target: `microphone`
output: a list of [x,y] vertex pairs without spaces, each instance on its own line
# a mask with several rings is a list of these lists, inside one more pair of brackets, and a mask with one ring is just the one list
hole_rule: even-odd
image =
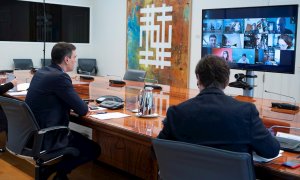
[[118,77],[121,79],[119,80],[114,80],[110,79],[109,82],[109,86],[125,86],[126,84],[126,82],[122,80],[121,76],[115,75],[108,75],[110,74],[106,75],[107,76],[111,76]]
[[285,103],[280,103],[272,102],[272,108],[286,109],[289,110],[299,110],[299,106],[296,105],[296,99],[294,97],[285,95],[278,93],[265,90],[266,94],[267,93],[273,94],[286,97],[293,99],[294,103],[295,104]]
[[[153,83],[151,84],[146,84],[145,83],[144,88],[149,87],[151,87],[155,90],[162,90],[162,87],[158,85],[156,85]],[[158,80],[157,79],[153,79],[149,78],[139,77],[139,79],[151,81],[153,81],[157,84],[158,84]]]
[[79,70],[79,73],[84,73],[82,74],[89,75],[90,77],[91,73],[92,72],[87,71]]
[[80,75],[80,79],[89,80],[94,80],[94,77],[91,76],[91,72],[87,71],[79,70],[80,73],[84,73],[86,75]]

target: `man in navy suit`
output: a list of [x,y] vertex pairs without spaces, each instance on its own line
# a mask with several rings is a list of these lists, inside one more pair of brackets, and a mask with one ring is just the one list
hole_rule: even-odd
[[[33,112],[38,123],[41,128],[46,128],[54,126],[69,126],[69,115],[71,109],[80,116],[84,116],[89,112],[87,104],[78,96],[73,87],[71,78],[66,72],[72,71],[76,63],[76,47],[71,44],[62,42],[55,45],[54,46],[51,53],[52,60],[52,64],[37,71],[33,77],[25,100]],[[77,148],[80,153],[78,157],[67,157],[57,165],[54,171],[57,171],[55,178],[58,179],[67,179],[67,174],[71,172],[71,170],[86,162],[96,159],[100,153],[100,149],[99,145],[80,134],[74,131],[68,134],[55,134],[45,137],[46,139],[43,148],[49,151],[67,146]],[[51,174],[51,171],[46,171],[46,176]]]
[[239,101],[229,96],[225,95],[223,91],[228,84],[229,80],[230,70],[228,65],[223,58],[217,56],[209,55],[199,61],[196,67],[195,71],[197,78],[197,82],[200,92],[197,96],[186,101],[176,106],[173,106],[168,109],[166,117],[163,122],[164,126],[161,132],[159,133],[158,138],[185,142],[209,146],[222,149],[239,152],[246,152],[252,154],[253,150],[259,155],[266,158],[272,158],[277,156],[281,147],[278,142],[265,127],[259,117],[259,114],[254,104],[246,102]]

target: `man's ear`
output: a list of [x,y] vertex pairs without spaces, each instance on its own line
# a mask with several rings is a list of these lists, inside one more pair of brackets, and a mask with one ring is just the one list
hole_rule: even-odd
[[69,59],[68,56],[66,56],[64,57],[64,61],[67,65],[69,63]]

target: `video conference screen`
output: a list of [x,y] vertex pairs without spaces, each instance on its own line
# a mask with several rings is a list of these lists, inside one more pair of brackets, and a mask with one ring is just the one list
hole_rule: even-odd
[[297,26],[298,5],[285,5],[283,6],[274,6],[218,9],[207,9],[202,11],[202,56],[209,54],[213,54],[223,57],[229,64],[232,69],[238,69],[258,71],[263,71],[294,74],[295,65],[295,58]]

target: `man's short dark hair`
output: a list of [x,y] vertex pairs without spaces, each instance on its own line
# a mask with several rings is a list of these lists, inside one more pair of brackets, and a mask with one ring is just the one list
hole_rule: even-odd
[[74,50],[76,50],[76,47],[72,44],[64,42],[60,42],[56,44],[55,44],[53,48],[52,49],[51,53],[52,63],[56,64],[60,64],[62,63],[65,56],[71,57],[73,49]]
[[217,38],[215,34],[211,34],[209,37],[209,39],[212,38]]
[[200,83],[206,88],[209,87],[215,87],[223,89],[226,87],[229,81],[230,70],[229,66],[226,61],[222,58],[218,56],[212,55],[208,55],[204,57],[198,62],[198,63],[195,69],[195,73],[199,79]]
[[243,52],[242,56],[246,57],[246,54],[244,53]]

